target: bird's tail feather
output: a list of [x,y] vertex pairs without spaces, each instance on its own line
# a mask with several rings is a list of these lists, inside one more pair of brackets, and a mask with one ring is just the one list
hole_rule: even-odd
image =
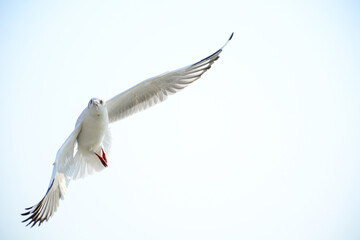
[[[72,170],[73,171],[70,175],[74,180],[77,179],[85,177],[88,175],[98,172],[104,169],[104,167],[99,159],[95,153],[86,150],[78,149],[77,153],[75,155],[74,160],[74,164]],[[100,149],[99,153],[102,150]]]

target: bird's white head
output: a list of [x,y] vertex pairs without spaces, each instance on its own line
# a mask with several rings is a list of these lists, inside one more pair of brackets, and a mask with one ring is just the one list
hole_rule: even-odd
[[105,101],[101,99],[96,98],[92,98],[92,100],[91,98],[88,104],[88,108],[90,109],[94,109],[99,111],[105,108]]

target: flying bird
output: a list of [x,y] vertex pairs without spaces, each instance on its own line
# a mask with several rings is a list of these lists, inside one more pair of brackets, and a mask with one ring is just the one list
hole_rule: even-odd
[[64,199],[65,193],[70,181],[78,179],[102,170],[108,166],[108,154],[111,144],[111,136],[108,125],[165,100],[170,95],[179,91],[201,77],[219,57],[219,55],[227,44],[233,37],[233,32],[227,42],[217,51],[211,55],[195,63],[173,71],[167,72],[152,78],[146,80],[107,101],[96,98],[92,98],[77,120],[75,127],[73,131],[60,148],[57,153],[49,186],[45,195],[39,203],[31,207],[24,209],[27,211],[21,215],[28,217],[23,221],[32,227],[38,223],[39,227],[45,220],[48,221],[58,208],[60,199]]

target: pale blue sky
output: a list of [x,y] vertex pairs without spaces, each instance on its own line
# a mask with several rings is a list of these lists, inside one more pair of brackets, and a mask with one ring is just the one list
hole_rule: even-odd
[[[360,239],[360,209],[360,96],[360,7],[357,1],[184,1],[177,1],[15,1],[0,1],[0,98],[2,105],[0,156],[0,239],[285,239]],[[40,227],[26,228],[21,222],[23,209],[37,203],[46,192],[57,150],[72,131],[78,116],[92,97],[108,99],[149,77],[193,63],[211,54],[224,44],[231,32],[235,32],[234,38],[224,50],[220,58],[201,79],[163,103],[112,125],[113,141],[108,168],[100,173],[71,183],[65,199],[52,219]]]

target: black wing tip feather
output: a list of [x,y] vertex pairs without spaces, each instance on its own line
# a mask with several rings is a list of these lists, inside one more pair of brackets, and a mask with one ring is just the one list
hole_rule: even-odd
[[227,41],[223,47],[222,47],[217,51],[209,56],[193,64],[192,65],[192,66],[196,65],[205,60],[210,59],[214,56],[217,55],[218,55],[214,60],[213,58],[212,62],[216,61],[220,56],[219,55],[222,51],[223,49],[232,38],[233,38],[234,32],[232,32],[232,33]]
[[40,212],[39,205],[41,208],[41,202],[40,202],[38,207],[35,210],[31,211],[31,210],[25,213],[21,214],[21,215],[25,216],[31,214],[28,218],[22,221],[24,223],[28,226],[30,225],[31,229],[33,227],[38,223],[38,227],[39,226],[46,220],[47,222],[47,219],[42,217],[43,216],[39,216]]
[[47,222],[47,218],[43,216],[39,216],[42,215],[40,212],[43,206],[44,199],[45,197],[36,205],[25,209],[27,212],[21,214],[22,216],[26,216],[30,214],[31,214],[28,218],[22,221],[23,223],[27,223],[26,226],[32,225],[30,226],[31,228],[33,227],[38,223],[39,223],[38,226],[39,226],[46,220]]
[[[26,216],[30,214],[30,213],[29,209],[25,209],[27,212],[21,214],[22,216]],[[23,220],[22,222],[24,222]]]
[[234,33],[233,31],[229,39],[227,40],[230,41],[231,40],[234,34]]
[[42,205],[47,193],[48,193],[52,186],[53,186],[54,180],[53,180],[46,193],[42,200],[36,205],[35,205],[31,207],[25,208],[25,212],[20,215],[25,216],[31,214],[28,218],[22,221],[24,223],[28,222],[26,226],[32,225],[30,226],[31,228],[38,223],[39,223],[38,226],[39,226],[46,220],[47,222],[46,218],[39,217],[40,211],[42,207]]
[[40,225],[43,221],[39,216],[39,211],[41,207],[42,201],[40,201],[40,202],[36,207],[34,210],[35,205],[34,207],[27,208],[25,209],[27,212],[21,214],[22,216],[26,216],[30,214],[32,214],[29,217],[22,221],[23,223],[27,223],[26,226],[32,225],[29,227],[33,228],[32,227],[39,222],[39,225],[37,226],[41,226]]

